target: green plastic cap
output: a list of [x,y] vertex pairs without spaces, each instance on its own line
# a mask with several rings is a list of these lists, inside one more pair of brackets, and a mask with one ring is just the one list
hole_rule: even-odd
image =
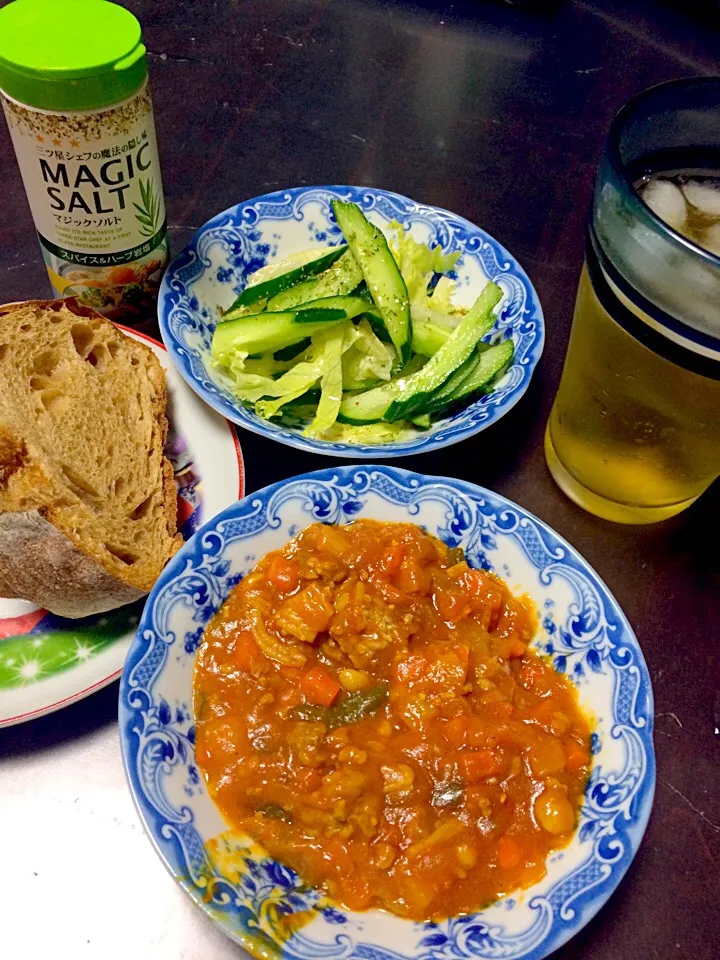
[[15,0],[0,9],[0,89],[14,99],[31,107],[61,111],[92,110],[116,103],[132,95],[141,87],[148,73],[139,22],[129,11],[106,0]]

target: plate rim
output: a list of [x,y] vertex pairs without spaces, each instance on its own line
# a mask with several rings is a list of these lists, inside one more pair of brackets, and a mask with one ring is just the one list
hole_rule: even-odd
[[[351,185],[327,184],[323,185],[305,185],[274,190],[236,203],[213,216],[198,228],[185,246],[173,258],[164,274],[158,296],[158,320],[162,338],[178,371],[198,396],[225,418],[255,434],[293,448],[323,456],[334,456],[346,460],[388,459],[434,452],[471,438],[489,428],[513,409],[526,393],[542,357],[546,339],[544,313],[537,290],[521,262],[494,236],[468,219],[443,207],[417,201],[397,192],[380,187]],[[274,431],[258,418],[240,419],[237,410],[221,397],[205,391],[184,364],[183,355],[187,353],[185,346],[174,337],[167,320],[172,306],[174,270],[178,263],[191,252],[196,253],[199,240],[208,230],[221,226],[224,219],[238,217],[239,210],[253,205],[290,197],[295,198],[314,191],[342,193],[368,191],[377,196],[390,197],[453,220],[486,242],[491,241],[499,258],[521,275],[531,297],[537,332],[533,346],[533,355],[526,367],[528,374],[503,403],[502,409],[495,408],[487,420],[463,430],[459,425],[457,435],[446,436],[440,429],[434,442],[430,435],[425,445],[417,447],[410,441],[394,441],[381,445],[352,444],[311,439],[290,431]],[[466,408],[470,410],[481,400],[476,400]]]
[[[78,702],[108,686],[122,675],[124,662],[120,667],[84,688],[58,700],[23,713],[7,717],[0,715],[0,729],[31,721],[50,714]],[[238,469],[238,502],[244,498],[246,487],[246,475],[243,455],[236,426],[233,422],[223,417],[233,442]],[[171,355],[163,343],[147,334],[122,324],[113,324],[132,338],[147,342],[151,347],[165,352],[171,360]],[[173,369],[178,370],[173,360]],[[208,523],[213,518],[208,518]]]
[[[450,485],[451,489],[496,502],[498,506],[516,511],[521,518],[528,518],[567,551],[566,556],[578,563],[607,601],[622,627],[623,635],[631,638],[641,674],[646,687],[647,709],[644,744],[646,765],[644,777],[636,799],[637,810],[626,830],[630,854],[626,862],[614,868],[611,886],[602,890],[589,902],[575,909],[574,918],[557,931],[554,936],[529,952],[511,955],[518,960],[541,960],[557,950],[583,929],[617,891],[640,848],[652,811],[656,786],[657,766],[653,733],[655,718],[654,694],[652,680],[642,648],[633,628],[615,596],[594,568],[572,544],[535,514],[501,494],[469,481],[402,468],[387,463],[369,464],[341,464],[303,473],[275,482],[250,493],[210,519],[193,536],[164,569],[149,597],[128,654],[121,679],[118,701],[118,717],[121,751],[128,788],[145,833],[167,871],[205,915],[227,936],[259,960],[265,956],[252,939],[243,932],[236,933],[213,912],[197,893],[197,887],[191,880],[176,874],[159,843],[153,823],[146,817],[131,765],[130,722],[133,715],[124,702],[129,691],[128,680],[131,671],[140,659],[143,632],[148,626],[149,615],[157,594],[181,569],[180,553],[191,549],[196,538],[202,538],[227,519],[232,519],[243,503],[258,497],[268,501],[287,484],[316,479],[327,481],[358,470],[370,474],[376,470],[400,475],[403,479]],[[398,955],[398,960],[413,960],[409,955]],[[517,892],[528,895],[530,887]],[[512,897],[512,893],[500,900]]]

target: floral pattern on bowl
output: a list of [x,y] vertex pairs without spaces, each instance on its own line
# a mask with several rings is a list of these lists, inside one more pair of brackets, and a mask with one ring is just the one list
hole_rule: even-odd
[[[530,280],[515,259],[491,236],[461,217],[439,208],[424,205],[387,191],[366,187],[327,186],[288,189],[240,203],[209,220],[168,267],[160,292],[159,317],[163,339],[181,374],[203,399],[230,420],[250,430],[302,450],[342,457],[369,460],[431,451],[459,441],[486,428],[511,409],[525,393],[542,351],[545,336],[541,306]],[[492,392],[425,431],[413,431],[410,438],[380,445],[364,445],[309,439],[300,432],[261,419],[233,396],[228,380],[212,368],[210,348],[219,308],[226,309],[244,287],[248,276],[267,263],[309,248],[340,244],[344,240],[330,210],[333,197],[355,201],[372,221],[384,228],[394,219],[410,228],[416,240],[439,244],[445,252],[461,252],[457,268],[458,302],[470,306],[489,278],[500,285],[504,294],[493,333],[513,338],[515,349],[513,364]]]
[[[576,551],[538,519],[496,494],[462,481],[424,476],[388,467],[347,466],[311,473],[267,487],[229,507],[203,527],[172,560],[152,592],[124,669],[120,693],[120,725],[123,755],[129,784],[146,830],[167,868],[195,901],[228,934],[257,957],[285,957],[297,960],[538,960],[554,950],[586,924],[616,888],[638,848],[649,817],[655,783],[652,688],[645,663],[633,631],[606,587]],[[540,882],[475,914],[421,925],[378,910],[351,914],[302,884],[292,870],[271,860],[245,838],[230,831],[209,796],[195,763],[192,677],[195,654],[206,623],[234,586],[266,552],[280,547],[311,522],[347,523],[358,517],[416,522],[451,545],[463,547],[472,565],[494,569],[518,592],[527,592],[536,604],[542,620],[534,642],[577,687],[581,704],[594,719],[593,764],[577,831],[569,846],[549,856],[547,874]],[[303,921],[295,924],[287,918],[300,913]]]

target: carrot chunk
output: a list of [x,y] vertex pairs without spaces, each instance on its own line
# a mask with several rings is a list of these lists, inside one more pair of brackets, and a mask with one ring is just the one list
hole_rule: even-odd
[[423,674],[426,670],[428,662],[426,658],[420,655],[414,654],[397,663],[396,668],[396,678],[401,683],[407,683],[417,681]]
[[446,721],[442,727],[442,732],[445,739],[452,747],[459,747],[464,745],[467,737],[468,727],[468,718],[465,716],[456,716]]
[[300,571],[298,565],[294,560],[286,558],[281,554],[276,554],[269,566],[267,573],[267,579],[275,588],[283,592],[289,592],[297,588],[300,582]]
[[588,767],[590,760],[590,756],[589,752],[574,740],[565,744],[565,765],[567,770],[572,774],[576,774],[584,767]]
[[399,571],[405,556],[405,548],[400,544],[395,544],[386,551],[381,560],[380,566],[384,573],[391,577],[395,576]]
[[511,835],[505,834],[498,840],[498,861],[499,865],[502,869],[509,870],[516,868],[521,862],[522,858],[522,849],[517,839]]
[[468,783],[473,783],[491,776],[499,771],[499,764],[494,754],[488,748],[464,753],[459,756],[458,765],[462,776]]
[[235,642],[234,657],[236,665],[244,672],[250,672],[252,668],[253,662],[261,661],[265,659],[253,636],[252,632],[248,630],[244,630],[238,634]]
[[309,702],[321,706],[330,706],[336,698],[342,689],[340,684],[332,677],[330,673],[317,663],[303,674],[300,681],[300,687],[303,694]]

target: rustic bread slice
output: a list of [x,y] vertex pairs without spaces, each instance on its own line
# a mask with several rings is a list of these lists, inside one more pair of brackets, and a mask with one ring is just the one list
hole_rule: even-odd
[[171,466],[163,451],[167,431],[165,373],[150,348],[128,337],[107,320],[71,301],[36,301],[0,308],[0,596],[27,599],[61,616],[80,617],[114,608],[145,595],[182,541],[176,533],[176,490]]

